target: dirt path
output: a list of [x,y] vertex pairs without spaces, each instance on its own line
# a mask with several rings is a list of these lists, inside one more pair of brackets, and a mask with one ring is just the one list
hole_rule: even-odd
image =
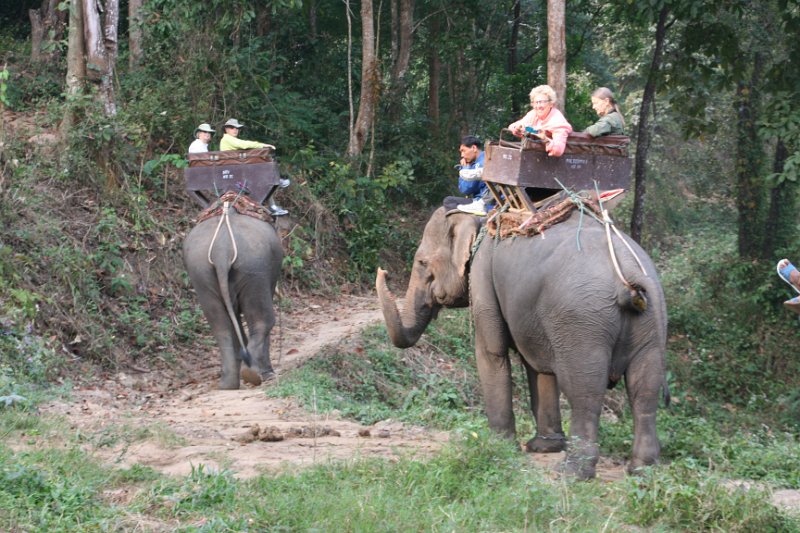
[[[123,372],[76,387],[71,403],[59,402],[44,406],[42,411],[64,415],[72,426],[89,435],[87,449],[103,460],[118,467],[142,464],[167,474],[184,475],[202,463],[207,470],[227,469],[239,478],[247,478],[269,470],[299,468],[328,461],[368,457],[395,458],[404,455],[426,456],[440,448],[448,439],[448,434],[385,420],[369,428],[331,415],[322,415],[306,411],[290,400],[268,398],[263,392],[270,384],[233,391],[216,391],[219,365],[216,347],[207,343],[179,364],[160,365],[145,372]],[[272,346],[273,361],[279,374],[318,354],[322,348],[358,334],[364,327],[381,320],[376,298],[343,296],[335,302],[317,300],[283,313],[274,331]],[[601,456],[597,469],[598,479],[608,482],[618,481],[625,476],[623,464]],[[800,510],[800,491],[780,490],[772,494],[775,505]],[[563,453],[555,454],[528,454],[532,463],[549,470],[563,460]]]
[[[334,459],[361,457],[395,457],[405,454],[427,454],[439,448],[447,439],[447,434],[387,421],[368,427],[330,415],[319,415],[302,409],[290,400],[266,398],[264,387],[225,391],[216,390],[219,364],[215,346],[203,346],[197,355],[170,369],[122,372],[76,388],[71,403],[58,402],[44,406],[43,411],[65,415],[72,426],[90,435],[87,448],[104,460],[121,467],[142,464],[168,474],[186,474],[200,464],[215,471],[224,467],[243,479],[277,467],[306,466]],[[325,346],[357,334],[366,326],[381,319],[375,298],[344,296],[336,302],[317,301],[282,314],[273,334],[272,347],[273,360],[279,375],[317,353]]]

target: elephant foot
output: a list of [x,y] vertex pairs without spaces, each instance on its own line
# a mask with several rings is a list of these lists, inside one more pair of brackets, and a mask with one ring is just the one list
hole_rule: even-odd
[[581,442],[579,438],[571,437],[566,457],[560,467],[560,471],[565,475],[581,481],[592,479],[596,476],[596,466],[599,459],[599,447],[594,443],[589,443]]
[[626,467],[626,474],[634,476],[639,476],[644,475],[647,467],[656,465],[658,461],[653,461],[647,462],[639,460],[633,459]]
[[234,382],[233,380],[220,379],[218,385],[218,389],[223,390],[236,390],[240,388],[239,380],[237,378]]
[[595,465],[586,461],[583,461],[567,458],[559,465],[554,469],[560,474],[578,481],[586,481],[595,478],[596,474]]
[[566,449],[566,437],[562,434],[553,434],[551,435],[537,435],[526,443],[526,451],[534,453],[557,453]]

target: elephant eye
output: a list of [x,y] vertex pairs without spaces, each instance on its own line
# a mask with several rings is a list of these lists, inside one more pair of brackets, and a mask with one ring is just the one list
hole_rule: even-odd
[[419,259],[417,262],[419,266],[423,267],[427,267],[429,263],[427,259]]

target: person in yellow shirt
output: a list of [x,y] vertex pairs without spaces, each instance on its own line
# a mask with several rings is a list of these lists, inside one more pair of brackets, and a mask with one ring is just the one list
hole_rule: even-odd
[[[240,139],[238,138],[239,132],[244,126],[244,124],[239,123],[237,119],[231,118],[223,126],[225,132],[220,142],[220,151],[233,150],[266,149],[275,150],[275,146],[265,143]],[[271,213],[275,216],[280,216],[288,214],[287,210],[277,205],[272,197],[270,197],[268,206]],[[285,178],[279,178],[279,184],[280,188],[287,188],[290,184],[290,180]]]
[[224,134],[220,142],[220,151],[233,150],[259,149],[266,148],[275,150],[275,146],[261,142],[239,139],[239,131],[245,126],[235,119],[231,118],[224,124]]

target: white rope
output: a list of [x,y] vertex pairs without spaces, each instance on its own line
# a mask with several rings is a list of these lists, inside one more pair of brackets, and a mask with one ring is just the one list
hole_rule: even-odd
[[238,256],[238,251],[230,221],[229,213],[230,203],[228,200],[223,203],[221,216],[209,246],[207,258],[210,264],[214,265],[211,255],[214,244],[224,220],[226,224],[233,248],[234,254],[230,264],[234,263]]
[[604,209],[602,212],[606,236],[611,259],[618,277],[627,288],[633,290],[633,286],[627,281],[622,273],[616,257],[611,237],[611,232],[612,222],[608,214],[608,211]]
[[647,272],[640,259],[631,246],[624,237],[623,235],[616,226],[612,224],[612,228],[616,234],[625,245],[632,254],[644,275],[647,276]]

